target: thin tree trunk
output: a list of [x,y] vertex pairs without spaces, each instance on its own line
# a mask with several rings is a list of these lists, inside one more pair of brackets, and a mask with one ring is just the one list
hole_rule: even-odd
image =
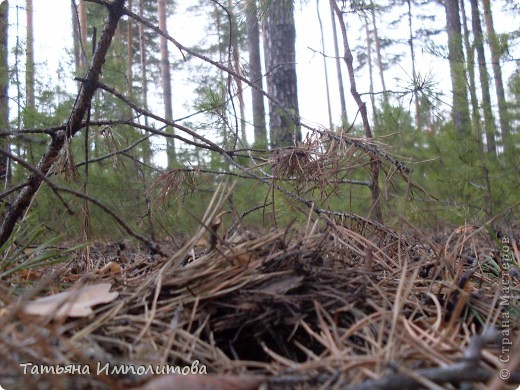
[[71,1],[72,30],[73,40],[74,59],[75,67],[75,74],[79,76],[80,74],[80,65],[81,67],[80,60],[81,62],[80,55],[81,46],[80,41],[80,34],[79,15],[77,7],[75,1]]
[[513,144],[510,140],[511,128],[507,104],[500,63],[501,51],[494,27],[492,13],[490,4],[490,0],[482,0],[488,38],[491,51],[491,60],[494,78],[494,82],[496,91],[498,107],[500,127],[502,135],[505,152],[508,153],[513,150]]
[[[0,5],[0,129],[5,130],[9,130],[9,111],[8,86],[9,82],[8,63],[8,7],[8,0],[4,0]],[[5,155],[0,155],[0,177],[1,183],[4,188],[7,184],[9,173],[9,159]],[[0,146],[9,151],[9,137],[0,137]]]
[[367,64],[369,72],[369,84],[370,100],[372,108],[373,114],[374,125],[375,129],[379,129],[377,110],[375,99],[374,86],[373,74],[372,53],[372,40],[369,28],[368,22],[369,21],[365,20],[366,45],[367,60]]
[[26,0],[26,17],[27,21],[26,30],[27,35],[26,38],[26,107],[31,109],[35,109],[35,75],[34,52],[34,44],[33,21],[33,0]]
[[296,35],[294,21],[294,5],[292,0],[279,0],[271,2],[264,23],[266,62],[267,86],[269,94],[276,98],[291,115],[284,113],[273,101],[269,100],[270,134],[271,146],[275,148],[293,145],[301,139],[301,130],[297,123],[299,116],[297,88],[297,79],[295,57],[295,43]]
[[372,8],[371,13],[373,26],[374,30],[373,30],[375,46],[376,50],[376,57],[380,75],[382,88],[383,92],[383,102],[386,107],[389,103],[384,74],[384,67],[382,59],[381,48],[381,43],[379,37],[376,19],[375,12]]
[[[216,28],[218,45],[219,63],[222,64],[225,62],[227,52],[224,47],[221,43],[223,40],[223,32],[221,16],[221,12],[220,3],[216,2],[214,3],[215,24]],[[221,132],[223,140],[223,144],[226,148],[230,140],[228,129],[227,117],[224,112],[225,112],[225,107],[219,107],[219,112],[222,118],[221,125]],[[219,79],[219,85],[225,85],[226,74],[223,70],[219,70],[218,75]],[[228,55],[228,62],[227,67],[231,69],[231,59]],[[228,83],[230,86],[230,81],[232,78],[231,74],[227,74]],[[211,157],[216,158],[216,155]]]
[[[91,100],[96,90],[100,74],[117,25],[122,15],[125,0],[114,0],[111,4],[109,11],[109,16],[107,20],[100,40],[78,97],[72,110],[72,113],[67,124],[67,130],[54,133],[51,141],[36,168],[43,175],[47,175],[49,171],[58,157],[65,143],[66,138],[73,137],[77,132],[81,130],[81,124],[90,105]],[[9,238],[17,222],[22,216],[28,207],[43,181],[40,175],[34,173],[29,176],[27,181],[27,185],[23,188],[10,207],[7,212],[0,227],[0,246],[4,245]]]
[[485,130],[487,143],[487,152],[492,157],[496,157],[497,153],[495,137],[496,133],[496,128],[492,110],[491,98],[489,88],[489,77],[487,72],[484,45],[484,38],[482,30],[478,5],[478,0],[470,0],[472,15],[472,23],[474,39],[477,54],[482,97]]
[[331,5],[330,7],[331,21],[333,34],[334,46],[335,59],[339,92],[341,109],[342,120],[342,124],[345,128],[348,122],[348,118],[344,88],[339,49],[337,32],[335,15],[334,14],[334,9]]
[[[161,68],[163,93],[163,99],[165,114],[165,119],[172,121],[173,119],[172,100],[171,81],[170,64],[169,59],[168,42],[166,38],[161,35],[160,40]],[[158,10],[159,28],[167,34],[166,15],[166,0],[158,0]],[[167,153],[168,167],[173,167],[176,159],[175,152],[175,147],[173,138],[167,138]]]
[[79,15],[80,33],[80,67],[82,72],[86,71],[87,65],[86,51],[87,39],[87,10],[86,1],[81,0],[79,1],[78,10]]
[[[357,89],[353,64],[353,56],[349,45],[347,33],[342,13],[335,0],[330,0],[330,3],[333,7],[339,22],[343,38],[344,54],[344,60],[347,66],[351,88],[350,87],[351,93],[357,105],[362,118],[365,135],[368,139],[374,138],[373,136],[367,114],[366,105],[361,99],[361,97]],[[370,187],[372,198],[372,207],[376,221],[383,223],[383,219],[380,201],[380,194],[379,179],[380,163],[376,157],[370,157],[371,175],[371,183]]]
[[319,8],[319,0],[316,0],[316,7],[320,30],[321,40],[323,63],[324,68],[325,84],[326,89],[327,105],[329,122],[329,126],[330,130],[334,130],[334,127],[332,117],[332,112],[330,95],[330,91],[328,74],[327,61],[325,55],[325,41],[322,21]]
[[[148,111],[148,97],[147,68],[146,45],[146,39],[144,31],[144,25],[141,23],[139,23],[139,43],[140,57],[141,79],[141,84],[143,107]],[[143,147],[143,160],[145,164],[150,165],[152,158],[152,154],[151,150],[150,139],[149,139],[144,142]],[[139,16],[142,17],[144,16],[144,0],[138,0]],[[148,126],[148,116],[144,116],[144,122],[145,126]]]
[[[415,54],[414,39],[412,21],[413,23],[412,12],[412,7],[411,0],[406,0],[408,8],[408,17],[409,37],[408,42],[410,49],[411,60],[412,68],[412,76],[414,85],[418,82],[417,77],[417,73],[415,63]],[[420,97],[418,92],[414,92],[415,112],[415,126],[417,129],[421,129],[423,124],[422,123],[421,116]]]
[[[232,45],[233,63],[233,68],[237,74],[242,74],[240,65],[238,35],[238,27],[236,20],[235,13],[232,11],[233,7],[233,0],[228,0],[228,11],[231,17],[231,23],[230,36]],[[240,124],[240,129],[242,141],[244,145],[247,145],[246,125],[245,114],[245,106],[242,82],[240,78],[235,77],[234,80],[237,87],[237,97],[239,102]]]
[[246,20],[246,24],[249,58],[249,76],[250,80],[257,88],[251,88],[252,100],[253,120],[255,143],[255,147],[260,148],[267,148],[267,142],[264,97],[260,90],[263,90],[263,83],[260,50],[260,38],[258,12],[256,0],[247,0],[246,6],[248,13]]
[[491,184],[489,178],[489,172],[486,161],[484,157],[484,151],[482,137],[482,131],[480,117],[479,104],[476,91],[476,82],[474,57],[475,47],[470,44],[469,35],[469,30],[467,24],[467,18],[464,5],[464,0],[460,0],[460,12],[461,10],[464,44],[466,50],[467,64],[469,79],[469,85],[470,99],[472,110],[471,121],[472,119],[472,126],[476,134],[478,145],[478,152],[481,164],[482,171],[487,193],[487,204],[486,215],[491,219],[493,208]]
[[[132,100],[133,94],[133,73],[132,69],[133,61],[133,21],[130,17],[127,21],[127,77],[129,96]],[[128,9],[132,10],[133,0],[128,0]]]
[[467,61],[467,70],[469,82],[469,91],[472,110],[472,126],[475,130],[476,136],[478,140],[480,152],[483,152],[482,144],[483,146],[480,122],[480,118],[479,103],[476,91],[476,84],[474,54],[474,48],[471,44],[469,38],[469,30],[467,24],[467,18],[464,5],[464,0],[460,0],[460,8],[462,20],[462,24],[463,38]]
[[445,8],[447,24],[448,46],[448,52],[453,95],[453,101],[452,116],[455,128],[459,136],[463,138],[470,134],[470,124],[465,71],[465,66],[464,55],[462,49],[462,39],[460,18],[459,5],[458,0],[447,0],[445,3]]
[[[141,81],[142,95],[143,105],[146,110],[148,109],[148,89],[146,73],[147,71],[146,45],[146,39],[144,31],[144,25],[141,23],[139,23],[139,41],[140,57],[141,77]],[[138,6],[139,8],[139,16],[142,17],[144,16],[144,0],[139,0]],[[148,119],[145,115],[145,125],[148,126]]]

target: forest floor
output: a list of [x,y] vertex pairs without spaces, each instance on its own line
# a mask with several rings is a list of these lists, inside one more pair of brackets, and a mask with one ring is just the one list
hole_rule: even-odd
[[[517,388],[520,381],[520,347],[520,332],[518,247],[520,228],[507,225],[494,237],[484,226],[463,226],[435,236],[414,232],[398,233],[378,224],[364,220],[335,221],[322,218],[305,227],[259,233],[240,229],[213,245],[203,238],[204,231],[179,245],[163,242],[162,249],[168,256],[153,255],[135,245],[94,244],[77,252],[68,262],[49,268],[12,274],[2,282],[0,321],[0,386],[6,389],[133,388],[158,389],[278,389],[329,388],[364,389],[449,388]],[[56,293],[70,290],[66,298]]]

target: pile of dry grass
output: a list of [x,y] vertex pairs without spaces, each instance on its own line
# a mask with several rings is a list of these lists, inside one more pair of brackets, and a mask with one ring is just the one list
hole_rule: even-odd
[[[89,283],[110,282],[120,296],[110,304],[97,307],[94,314],[85,318],[60,320],[22,315],[18,291],[12,288],[18,281],[11,280],[2,289],[3,314],[0,318],[0,353],[3,363],[0,369],[0,384],[6,388],[118,388],[141,385],[155,376],[96,373],[97,366],[189,366],[196,360],[209,372],[237,380],[229,387],[207,384],[211,388],[257,388],[260,382],[266,388],[351,388],[355,389],[435,387],[456,388],[470,382],[481,388],[498,388],[505,383],[498,375],[500,369],[510,369],[512,382],[519,381],[520,349],[504,351],[504,330],[508,329],[507,339],[517,344],[519,323],[517,262],[519,255],[513,239],[507,246],[513,260],[509,269],[500,257],[501,248],[484,229],[471,226],[462,228],[436,242],[419,241],[366,221],[336,221],[323,217],[303,228],[252,234],[244,231],[222,240],[213,248],[198,248],[203,229],[169,258],[154,258],[146,253],[131,249],[108,256],[106,250],[91,251],[90,256],[103,264],[113,260],[123,268],[104,275],[99,273],[81,274],[75,262],[37,283],[32,295],[46,295],[65,283]],[[25,362],[50,366],[73,364],[91,368],[89,375],[59,375],[24,372]],[[510,283],[509,301],[505,302],[503,286],[506,280]]]

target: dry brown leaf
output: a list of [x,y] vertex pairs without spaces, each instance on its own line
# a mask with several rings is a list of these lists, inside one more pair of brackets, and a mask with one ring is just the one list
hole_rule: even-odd
[[243,375],[245,376],[221,375],[208,375],[166,375],[153,379],[138,390],[182,390],[186,389],[195,390],[254,390],[259,388],[265,378],[261,376]]
[[276,295],[283,295],[287,293],[287,292],[300,286],[304,278],[303,276],[288,276],[283,279],[275,281],[266,285],[260,290],[262,293]]
[[111,261],[108,263],[96,272],[98,274],[104,275],[111,274],[115,274],[119,273],[123,270],[122,269],[121,265],[113,261]]
[[22,310],[25,314],[44,316],[52,316],[53,318],[74,317],[85,317],[93,313],[92,306],[113,301],[118,296],[118,292],[109,292],[111,285],[110,283],[101,283],[101,284],[85,286],[49,296],[40,298],[25,304]]

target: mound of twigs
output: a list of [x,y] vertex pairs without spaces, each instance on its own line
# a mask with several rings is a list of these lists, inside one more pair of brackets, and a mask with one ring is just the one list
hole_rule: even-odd
[[[113,272],[78,273],[77,260],[41,280],[23,299],[47,295],[65,284],[110,282],[120,296],[110,304],[98,305],[89,317],[62,319],[24,315],[14,279],[3,284],[1,300],[4,304],[0,321],[1,385],[5,388],[119,388],[137,386],[160,389],[157,372],[162,367],[189,367],[169,378],[165,388],[196,388],[182,381],[198,376],[197,388],[332,388],[375,389],[432,387],[457,388],[469,383],[482,388],[500,388],[508,371],[508,382],[518,384],[520,351],[507,343],[518,344],[519,311],[518,304],[518,251],[514,237],[493,242],[486,229],[466,225],[436,242],[415,239],[373,224],[321,217],[303,228],[250,233],[241,228],[201,248],[200,238],[218,216],[209,212],[198,234],[168,258],[157,258],[131,248],[109,255],[92,250],[101,266],[110,261],[121,266]],[[45,372],[44,367],[62,368],[61,374]],[[78,371],[68,374],[62,373],[74,364]]]

